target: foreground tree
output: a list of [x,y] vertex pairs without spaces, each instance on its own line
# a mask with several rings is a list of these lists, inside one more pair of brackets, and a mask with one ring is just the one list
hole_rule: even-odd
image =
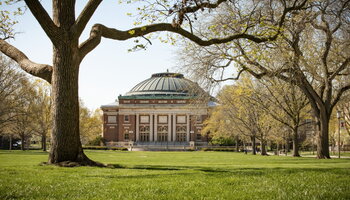
[[84,8],[77,18],[75,16],[76,12],[75,7],[76,0],[52,0],[52,19],[38,0],[24,0],[27,6],[34,16],[53,44],[53,61],[52,65],[42,64],[38,64],[32,61],[22,52],[4,40],[6,38],[0,39],[0,51],[7,55],[18,63],[24,71],[47,81],[52,84],[53,114],[53,124],[51,140],[51,145],[48,163],[55,164],[66,161],[73,162],[82,165],[102,165],[91,160],[83,153],[79,133],[79,114],[78,81],[79,68],[80,64],[86,55],[99,45],[102,37],[117,40],[125,40],[146,35],[153,32],[162,31],[166,31],[179,34],[201,45],[208,45],[228,42],[240,38],[246,38],[255,42],[262,42],[275,39],[280,32],[286,17],[291,11],[302,8],[305,4],[306,0],[300,1],[296,0],[292,2],[283,1],[270,0],[275,6],[282,7],[282,12],[275,16],[276,21],[271,24],[274,25],[277,21],[277,29],[267,35],[253,35],[247,32],[248,29],[237,32],[233,32],[226,37],[204,40],[193,34],[191,30],[187,30],[181,27],[186,19],[191,24],[193,19],[197,17],[198,11],[206,11],[217,7],[225,2],[230,3],[230,1],[223,0],[211,1],[204,1],[192,0],[180,1],[176,0],[171,2],[165,1],[158,1],[152,2],[151,10],[153,13],[159,11],[159,20],[165,20],[160,16],[170,17],[174,17],[172,22],[168,23],[157,22],[139,27],[124,31],[107,27],[101,24],[96,24],[92,27],[89,38],[82,43],[79,43],[79,39],[83,31],[100,4],[103,0],[89,0]]
[[[350,51],[349,47],[350,9],[348,0],[322,0],[311,2],[309,7],[290,17],[280,38],[275,41],[263,44],[258,44],[245,40],[236,41],[232,43],[223,45],[216,45],[198,50],[190,44],[187,51],[193,58],[190,63],[185,63],[188,67],[192,63],[195,67],[194,72],[211,81],[235,80],[245,71],[259,79],[263,77],[276,77],[287,82],[298,86],[308,98],[314,115],[318,120],[319,128],[317,146],[317,158],[329,158],[329,122],[332,111],[345,92],[350,89]],[[244,18],[251,21],[251,16],[239,13],[235,13],[225,8],[223,16],[207,26],[211,27],[219,22],[233,29],[240,29],[236,25],[238,20]],[[223,77],[223,72],[234,63],[238,66],[238,73],[236,77]],[[227,29],[213,26],[219,34],[227,34]],[[267,14],[262,23],[273,20],[273,12]],[[207,36],[206,29],[202,29]]]

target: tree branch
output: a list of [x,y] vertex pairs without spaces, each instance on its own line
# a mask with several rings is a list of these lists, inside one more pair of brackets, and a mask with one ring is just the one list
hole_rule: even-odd
[[44,31],[48,36],[52,42],[54,44],[58,44],[56,43],[60,41],[59,31],[60,33],[60,28],[56,26],[46,11],[42,6],[38,0],[25,0],[25,2],[28,7]]
[[350,84],[349,84],[345,86],[340,89],[336,95],[332,103],[331,104],[331,110],[333,109],[336,104],[337,104],[344,92],[347,92],[345,91],[350,90]]
[[43,79],[50,83],[51,83],[52,71],[52,66],[44,64],[41,64],[35,63],[28,59],[28,57],[22,52],[16,48],[5,41],[0,39],[0,51],[18,63],[21,68],[28,73],[32,75]]
[[201,46],[208,46],[213,44],[217,44],[226,43],[238,39],[243,39],[243,38],[259,43],[275,39],[275,36],[265,37],[260,37],[244,33],[236,34],[223,38],[218,38],[206,40],[203,40],[197,36],[180,27],[175,27],[171,24],[167,23],[159,23],[141,27],[137,27],[129,30],[123,31],[107,27],[101,24],[95,24],[92,28],[90,34],[90,38],[84,42],[80,46],[81,54],[81,58],[82,58],[96,47],[100,42],[102,37],[117,40],[126,40],[131,38],[138,37],[151,33],[161,31],[166,31],[176,33],[181,35],[187,38]]
[[78,17],[73,27],[74,27],[75,31],[74,29],[75,34],[79,37],[81,34],[94,13],[102,1],[103,0],[89,0],[89,1],[86,5],[83,10]]

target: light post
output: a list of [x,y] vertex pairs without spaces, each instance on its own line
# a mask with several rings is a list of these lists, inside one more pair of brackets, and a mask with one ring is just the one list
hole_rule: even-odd
[[340,130],[341,126],[340,121],[341,115],[341,111],[338,110],[337,112],[338,126],[338,158],[340,158]]

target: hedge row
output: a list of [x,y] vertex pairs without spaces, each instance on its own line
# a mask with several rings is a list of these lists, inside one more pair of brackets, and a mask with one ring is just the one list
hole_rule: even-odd
[[128,148],[124,147],[114,147],[98,146],[84,146],[83,149],[98,150],[111,150],[124,151],[128,151]]
[[201,151],[221,151],[232,152],[236,152],[236,149],[234,148],[202,148]]

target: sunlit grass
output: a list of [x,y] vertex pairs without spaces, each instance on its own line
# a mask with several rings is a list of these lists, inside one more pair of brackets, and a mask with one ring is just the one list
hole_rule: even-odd
[[146,199],[273,199],[350,199],[350,159],[319,160],[312,158],[296,158],[281,156],[257,156],[228,152],[126,152],[104,151],[86,151],[87,155],[93,159],[105,163],[114,164],[116,168],[79,167],[75,168],[64,168],[52,166],[40,166],[39,163],[47,160],[47,154],[39,151],[0,151],[0,199]]

